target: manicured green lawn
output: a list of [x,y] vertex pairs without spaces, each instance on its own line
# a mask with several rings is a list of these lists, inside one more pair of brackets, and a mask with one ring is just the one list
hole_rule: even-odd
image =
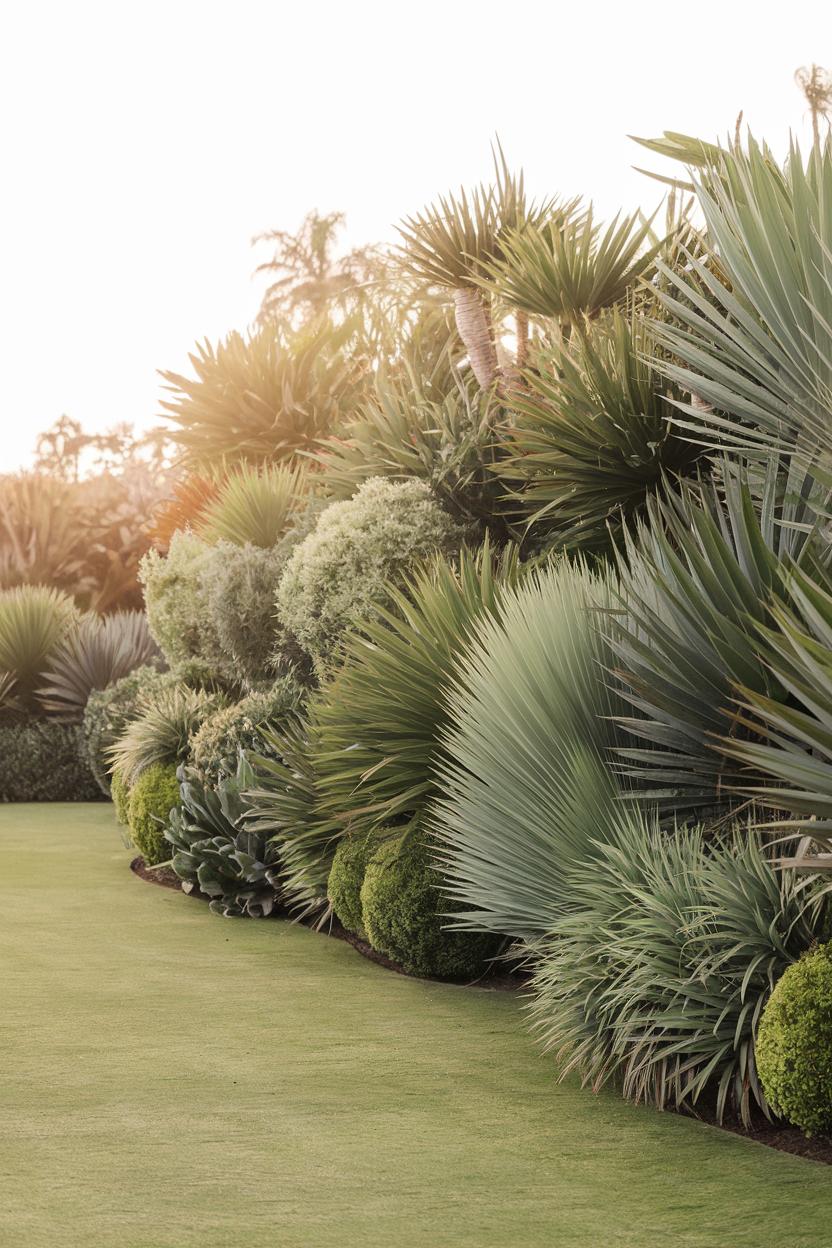
[[638,1248],[826,1248],[832,1241],[832,1169],[781,1154],[679,1117],[625,1105],[611,1092],[596,1098],[571,1081],[559,1087],[525,1031],[513,995],[413,981],[369,964],[348,946],[287,923],[220,920],[198,902],[133,878],[108,806],[0,806],[0,1017],[3,1063],[0,1085],[0,1243],[16,1248],[216,1248],[221,1245],[273,1248],[407,1246]]

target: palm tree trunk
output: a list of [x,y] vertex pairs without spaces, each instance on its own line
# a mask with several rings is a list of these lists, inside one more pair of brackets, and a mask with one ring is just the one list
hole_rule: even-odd
[[475,288],[465,287],[454,291],[455,313],[457,328],[468,355],[476,379],[481,389],[486,389],[492,385],[498,375],[498,361],[489,308],[481,292]]
[[520,373],[526,368],[528,353],[528,334],[529,326],[528,313],[518,309],[515,314],[516,336],[516,367]]

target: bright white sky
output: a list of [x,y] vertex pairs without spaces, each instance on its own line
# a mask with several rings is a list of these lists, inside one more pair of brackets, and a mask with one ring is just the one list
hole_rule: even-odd
[[250,238],[269,227],[295,228],[309,208],[348,213],[347,245],[394,238],[393,224],[443,190],[490,176],[490,138],[498,132],[512,165],[523,166],[532,192],[585,193],[604,211],[655,205],[661,190],[630,167],[652,159],[625,137],[675,129],[711,138],[731,130],[740,107],[754,130],[783,152],[790,127],[805,137],[804,102],[792,79],[795,68],[813,60],[832,67],[832,7],[812,0],[698,3],[527,0],[517,5],[478,0],[323,0],[313,3],[191,0],[27,3],[5,7],[0,52],[0,346],[3,380],[0,413],[0,472],[26,463],[36,434],[65,412],[96,431],[124,420],[146,427],[158,422],[159,368],[184,369],[192,342],[250,325],[260,299]]

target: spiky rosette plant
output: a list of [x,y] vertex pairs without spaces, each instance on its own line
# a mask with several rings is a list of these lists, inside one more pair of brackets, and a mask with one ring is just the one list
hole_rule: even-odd
[[161,654],[149,631],[145,613],[137,611],[115,613],[107,617],[86,616],[55,650],[43,675],[43,683],[38,692],[38,700],[45,711],[54,718],[81,722],[91,692],[106,688],[139,667],[161,665]]
[[498,357],[489,295],[482,285],[491,265],[501,258],[503,241],[511,231],[522,232],[527,225],[540,222],[555,214],[559,222],[571,211],[571,205],[558,206],[552,200],[540,205],[527,203],[522,172],[517,178],[510,172],[500,148],[495,153],[495,183],[491,186],[479,186],[471,193],[447,194],[415,216],[406,218],[399,228],[403,241],[401,258],[404,269],[417,278],[453,292],[457,327],[478,384],[483,390],[492,385],[498,375]]
[[165,837],[174,850],[171,865],[187,893],[197,889],[210,898],[211,910],[226,917],[269,917],[277,903],[279,891],[275,882],[279,857],[278,848],[262,832],[248,827],[245,821],[251,807],[245,793],[251,787],[253,776],[249,764],[242,758],[234,777],[224,777],[216,789],[202,783],[187,769],[180,769],[180,805],[172,811]]
[[65,594],[48,586],[24,585],[0,592],[0,672],[13,680],[14,705],[19,709],[30,712],[37,709],[37,690],[48,666],[59,645],[78,626],[80,615],[72,600]]
[[513,504],[538,540],[565,549],[606,550],[622,524],[637,515],[668,474],[685,474],[702,454],[702,448],[680,436],[669,421],[668,398],[679,394],[657,373],[651,359],[652,339],[641,318],[614,311],[612,315],[580,329],[569,342],[535,351],[535,368],[525,373],[525,385],[511,392],[511,417],[504,438],[506,458],[500,465],[500,476],[513,487]]
[[268,321],[247,338],[235,332],[215,347],[205,341],[189,357],[194,374],[191,378],[170,371],[162,373],[171,397],[161,404],[173,427],[171,435],[181,449],[184,462],[196,471],[214,469],[219,462],[229,465],[245,461],[257,463],[287,460],[313,448],[354,405],[363,387],[363,363],[351,357],[347,348],[352,327],[347,323],[337,326],[324,319],[296,331],[282,322]]
[[258,468],[243,464],[230,473],[219,487],[216,498],[206,504],[194,527],[199,534],[209,542],[226,541],[238,546],[252,545],[268,549],[277,544],[295,522],[306,505],[308,486],[307,472],[304,465],[267,464]]

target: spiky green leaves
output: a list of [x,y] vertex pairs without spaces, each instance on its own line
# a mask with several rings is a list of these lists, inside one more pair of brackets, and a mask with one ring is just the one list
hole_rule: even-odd
[[524,516],[537,539],[561,548],[603,550],[622,524],[641,511],[666,474],[685,474],[702,453],[699,447],[678,435],[669,422],[667,397],[674,394],[649,360],[652,341],[641,320],[617,313],[576,333],[569,344],[536,352],[534,369],[525,374],[525,386],[514,390],[509,398],[515,417],[504,436],[507,459],[499,466],[502,477],[514,486],[513,504]]

